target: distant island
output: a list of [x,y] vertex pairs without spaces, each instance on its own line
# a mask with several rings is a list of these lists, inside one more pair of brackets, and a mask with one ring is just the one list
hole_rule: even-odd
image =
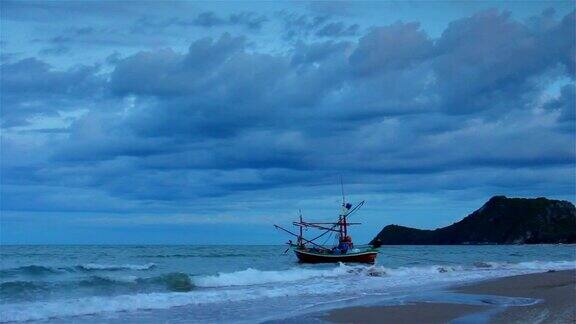
[[449,226],[432,230],[424,230],[395,225],[388,225],[369,243],[374,246],[389,245],[418,245],[495,244],[530,244],[553,243],[576,243],[576,208],[571,202],[541,198],[530,199],[522,198],[508,198],[504,196],[495,196],[490,199],[480,208],[460,221]]

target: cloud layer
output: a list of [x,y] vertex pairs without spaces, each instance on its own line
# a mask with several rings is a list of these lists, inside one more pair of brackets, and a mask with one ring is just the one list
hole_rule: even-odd
[[[418,22],[397,22],[386,25],[364,26],[342,21],[330,15],[305,15],[283,12],[270,16],[253,12],[219,14],[206,10],[188,21],[141,18],[131,31],[140,34],[168,28],[241,28],[241,32],[222,32],[191,40],[186,50],[170,47],[132,51],[92,65],[78,64],[64,69],[54,67],[38,56],[9,60],[2,64],[2,210],[9,212],[49,212],[125,214],[149,221],[148,213],[206,218],[239,219],[243,216],[265,219],[267,214],[288,215],[297,205],[323,210],[333,203],[331,189],[342,174],[354,193],[380,202],[387,196],[422,201],[424,195],[457,200],[468,194],[480,201],[493,194],[552,196],[569,199],[574,196],[575,126],[575,12],[560,17],[549,9],[526,20],[515,19],[508,11],[485,10],[450,22],[439,37],[431,37]],[[277,18],[283,43],[281,50],[268,48],[251,37]],[[101,30],[96,28],[77,35],[81,38]],[[440,219],[422,223],[426,226],[443,223]],[[319,207],[309,207],[316,198]],[[70,38],[64,42],[76,47]]]

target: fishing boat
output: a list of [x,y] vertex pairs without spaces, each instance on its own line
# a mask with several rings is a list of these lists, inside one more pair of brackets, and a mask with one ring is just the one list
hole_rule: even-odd
[[[307,222],[303,220],[302,213],[299,214],[299,221],[291,223],[298,228],[298,234],[278,225],[273,225],[278,229],[296,237],[296,244],[291,241],[287,243],[289,246],[285,253],[291,249],[293,249],[300,263],[335,263],[339,262],[348,263],[366,263],[371,264],[375,263],[378,252],[376,248],[371,247],[363,248],[355,248],[351,237],[348,233],[348,226],[362,224],[348,222],[348,218],[365,204],[365,200],[354,206],[346,201],[344,194],[342,194],[342,206],[340,214],[336,222]],[[322,231],[311,239],[304,238],[303,233],[303,229],[313,229]],[[317,242],[323,237],[326,243],[333,236],[336,240],[336,244],[331,247]]]

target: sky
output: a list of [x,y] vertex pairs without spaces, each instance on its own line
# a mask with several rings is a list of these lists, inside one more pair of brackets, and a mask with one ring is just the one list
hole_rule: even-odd
[[306,220],[328,221],[337,217],[341,202],[340,176],[349,202],[367,202],[351,221],[364,223],[351,231],[356,243],[367,243],[384,225],[393,224],[429,229],[446,226],[473,212],[494,195],[576,200],[575,14],[574,1],[418,1],[261,2],[55,1],[1,1],[0,129],[1,133],[0,240],[1,244],[280,244],[289,238],[273,229],[272,224],[290,225],[301,209]]

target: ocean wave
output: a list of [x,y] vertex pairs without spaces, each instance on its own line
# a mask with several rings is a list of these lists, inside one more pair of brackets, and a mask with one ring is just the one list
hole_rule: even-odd
[[156,264],[150,263],[142,265],[137,265],[127,264],[123,265],[103,264],[90,263],[76,266],[77,269],[87,271],[96,271],[94,270],[100,271],[104,270],[105,271],[110,271],[131,270],[148,270],[156,267]]
[[37,276],[41,275],[45,275],[58,273],[64,271],[57,268],[50,267],[46,266],[36,265],[28,265],[19,267],[0,270],[0,276],[4,277],[5,276],[9,277],[10,276],[14,276],[20,274]]
[[169,273],[158,276],[143,278],[135,276],[112,276],[94,275],[80,279],[64,281],[51,281],[19,280],[2,282],[0,285],[0,296],[2,300],[18,300],[25,299],[37,294],[47,292],[56,293],[60,292],[65,293],[72,289],[77,291],[81,290],[95,294],[125,293],[144,292],[187,292],[194,289],[194,285],[192,279],[186,273]]
[[153,263],[138,265],[128,264],[122,265],[100,264],[90,263],[69,267],[55,267],[40,265],[30,265],[0,270],[0,277],[11,277],[19,275],[34,276],[39,276],[81,271],[85,272],[92,271],[110,271],[133,270],[142,271],[151,269],[157,266]]
[[526,261],[524,262],[476,262],[472,265],[476,268],[497,269],[520,270],[540,270],[563,269],[567,269],[576,268],[576,261]]
[[111,287],[132,286],[137,283],[138,277],[132,276],[124,276],[120,277],[104,276],[93,275],[82,279],[78,281],[74,281],[64,282],[67,286],[78,286],[88,288],[104,288]]
[[145,282],[149,282],[158,283],[164,285],[169,291],[178,292],[187,292],[193,290],[195,285],[189,275],[182,273],[169,273],[163,275],[147,279],[139,279],[140,281]]
[[[516,263],[502,262],[477,262],[470,266],[455,265],[451,266],[441,265],[389,268],[381,266],[356,266],[341,264],[335,267],[327,269],[314,269],[297,267],[285,270],[267,271],[250,268],[239,271],[214,275],[192,277],[185,273],[176,272],[150,277],[141,277],[130,275],[119,275],[115,276],[103,275],[93,275],[84,278],[67,281],[62,281],[57,284],[39,281],[26,281],[18,280],[5,282],[0,286],[3,296],[14,293],[39,292],[49,289],[56,290],[63,288],[67,289],[77,287],[85,289],[123,292],[151,292],[156,291],[185,292],[192,291],[195,287],[204,288],[211,288],[241,286],[248,286],[295,282],[321,278],[334,278],[346,276],[385,277],[419,277],[429,275],[469,271],[500,270],[516,270],[535,271],[542,270],[576,268],[575,262],[568,261],[552,262],[533,261]],[[138,269],[145,269],[143,265]]]
[[193,279],[197,287],[211,287],[244,286],[299,281],[317,278],[334,278],[344,276],[359,275],[363,276],[378,277],[389,275],[408,275],[416,273],[439,273],[459,270],[462,268],[456,267],[437,266],[423,267],[410,267],[393,269],[380,266],[367,266],[361,265],[353,266],[340,263],[337,267],[329,269],[317,269],[295,268],[277,271],[265,271],[249,268],[245,270],[228,273],[220,273],[216,275],[199,277]]
[[140,255],[137,257],[148,258],[212,258],[233,257],[246,257],[251,255],[243,253],[209,253],[201,254],[195,253],[193,254],[160,254],[144,255]]
[[0,305],[0,321],[11,322],[42,320],[53,318],[64,318],[72,316],[92,315],[96,314],[126,311],[133,311],[141,309],[164,309],[197,303],[198,299],[194,296],[186,293],[150,293],[146,294],[125,295],[110,297],[87,297],[64,301],[37,302]]
[[305,269],[299,268],[294,268],[286,270],[272,271],[263,271],[251,268],[245,270],[228,273],[221,273],[211,276],[204,276],[195,278],[196,285],[200,287],[215,287],[252,285],[303,280],[318,277],[335,277],[346,273],[346,265],[339,265],[341,266],[328,270]]
[[478,271],[486,269],[499,270],[518,270],[531,271],[555,269],[567,269],[576,268],[576,263],[572,261],[533,261],[516,263],[502,262],[477,262],[471,266],[455,265],[438,265],[389,268],[382,266],[367,266],[361,265],[353,266],[340,263],[337,267],[329,269],[320,269],[294,268],[276,271],[264,271],[251,268],[244,270],[228,273],[220,273],[216,275],[196,277],[193,282],[199,287],[211,287],[244,286],[300,281],[316,278],[333,278],[342,276],[359,275],[373,277],[391,276],[404,277],[467,271]]
[[56,318],[62,319],[67,317],[129,311],[160,309],[191,305],[209,304],[214,303],[253,300],[264,298],[271,298],[298,295],[300,291],[292,289],[261,289],[256,293],[248,293],[243,290],[215,290],[184,292],[154,293],[144,293],[128,295],[110,296],[105,297],[101,296],[84,297],[57,301],[15,303],[11,304],[0,304],[0,321],[13,322],[41,320]]
[[141,290],[158,288],[162,291],[181,292],[191,291],[194,287],[192,280],[186,273],[169,273],[158,276],[144,278],[133,276],[122,276],[118,277],[106,276],[94,276],[81,280],[78,284],[83,287],[104,288],[112,288],[129,287],[137,290]]
[[24,281],[8,281],[0,284],[0,300],[7,300],[16,298],[20,298],[24,296],[35,295],[41,292],[47,291],[47,288],[44,282]]
[[553,270],[574,269],[576,265],[575,261],[565,261],[549,262],[534,261],[517,263],[501,262],[487,262],[475,265],[458,265],[450,266],[442,265],[389,268],[381,266],[354,266],[341,264],[333,268],[323,269],[304,268],[300,267],[274,271],[251,269],[209,276],[199,276],[191,278],[187,274],[177,273],[148,278],[128,277],[108,277],[92,278],[92,283],[98,285],[133,285],[137,287],[160,284],[169,292],[158,292],[138,293],[110,296],[93,296],[55,301],[14,303],[0,305],[0,320],[11,321],[24,321],[125,311],[133,311],[143,309],[164,309],[180,306],[241,301],[301,295],[327,294],[332,295],[344,291],[350,292],[352,283],[356,292],[363,293],[370,290],[374,292],[387,291],[393,287],[407,288],[434,283],[451,284],[496,277]]

